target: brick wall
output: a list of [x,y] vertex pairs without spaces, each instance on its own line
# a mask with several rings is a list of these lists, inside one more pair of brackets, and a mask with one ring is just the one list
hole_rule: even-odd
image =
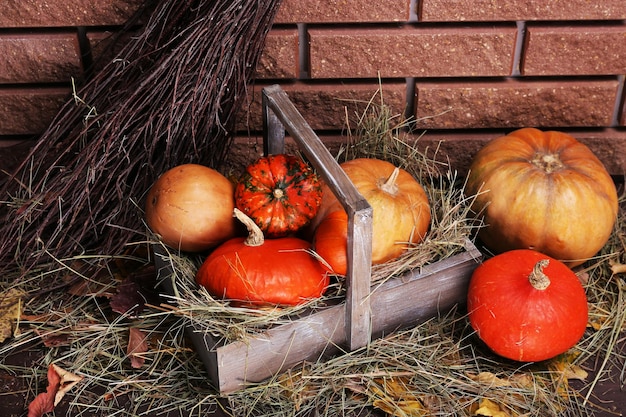
[[[383,0],[373,3],[368,0],[284,0],[266,44],[250,106],[242,116],[235,155],[245,161],[259,154],[260,105],[259,92],[264,85],[280,83],[314,129],[332,146],[340,139],[347,115],[355,115],[382,85],[385,102],[397,112],[416,117],[420,146],[438,147],[440,156],[450,158],[454,167],[463,172],[473,154],[485,141],[519,127],[528,126],[568,131],[590,146],[616,176],[626,172],[626,120],[624,79],[626,75],[626,3],[622,0],[556,2],[552,0],[497,2],[490,0]],[[81,0],[62,1],[4,0],[0,7],[0,53],[11,58],[0,65],[0,108],[5,114],[0,123],[0,137],[13,138],[35,134],[44,127],[69,88],[68,77],[80,76],[84,64],[80,55],[101,35],[124,20],[139,1],[123,0],[92,2]]]
[[22,140],[31,140],[45,129],[62,104],[71,96],[72,79],[82,80],[91,61],[98,58],[98,46],[102,39],[125,23],[141,4],[141,0],[92,1],[88,0],[1,0],[0,5],[0,90],[0,146],[7,146]]
[[[556,2],[552,0],[497,2],[489,0],[383,0],[373,3],[366,0],[324,1],[284,0],[268,42],[259,73],[257,90],[265,84],[280,83],[312,126],[330,143],[345,126],[345,114],[360,113],[354,102],[367,102],[378,89],[380,76],[385,102],[397,111],[416,117],[420,145],[440,148],[441,157],[449,157],[454,167],[463,171],[476,151],[485,141],[519,127],[530,126],[568,131],[590,146],[614,174],[626,173],[626,117],[624,109],[624,78],[626,74],[626,2],[619,0]],[[249,120],[253,130],[261,126],[257,103]],[[241,138],[241,143],[250,145],[251,154],[259,149],[251,139]]]

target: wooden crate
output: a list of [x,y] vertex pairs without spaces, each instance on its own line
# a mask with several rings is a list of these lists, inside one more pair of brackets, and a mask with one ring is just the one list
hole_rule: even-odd
[[[283,153],[286,130],[294,140],[299,148],[342,203],[349,217],[348,248],[348,269],[346,277],[346,299],[343,303],[319,310],[291,322],[273,327],[260,334],[227,344],[219,343],[200,328],[190,326],[189,333],[195,348],[204,363],[214,385],[222,395],[243,388],[249,383],[260,382],[306,360],[318,360],[325,355],[335,353],[341,349],[354,350],[367,345],[373,337],[379,337],[400,328],[415,324],[459,304],[464,304],[469,277],[483,256],[471,242],[467,241],[465,251],[446,259],[421,268],[419,272],[410,272],[371,288],[371,255],[372,209],[350,181],[347,176],[280,87],[276,85],[263,89],[264,145],[266,154]],[[171,263],[155,248],[155,262],[159,273],[166,277],[173,275]]]

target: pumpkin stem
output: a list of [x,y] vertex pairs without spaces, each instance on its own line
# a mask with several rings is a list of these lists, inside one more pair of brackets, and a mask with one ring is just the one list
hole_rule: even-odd
[[398,187],[396,183],[398,176],[400,172],[400,168],[396,167],[391,174],[386,180],[379,185],[380,189],[385,192],[392,195],[396,195],[398,191]]
[[275,188],[273,191],[273,195],[275,199],[280,199],[284,197],[284,192],[283,190],[279,188]]
[[244,244],[248,246],[259,246],[263,245],[264,241],[264,236],[262,231],[258,225],[248,216],[240,210],[238,208],[234,208],[233,215],[235,217],[244,224],[248,231],[248,237],[244,240]]
[[544,290],[551,284],[549,277],[542,270],[549,265],[549,259],[542,259],[537,262],[534,267],[533,270],[529,276],[529,282],[535,289],[540,290]]
[[558,171],[564,168],[564,165],[557,154],[545,153],[537,153],[530,162],[537,167],[542,170],[549,174],[550,173]]

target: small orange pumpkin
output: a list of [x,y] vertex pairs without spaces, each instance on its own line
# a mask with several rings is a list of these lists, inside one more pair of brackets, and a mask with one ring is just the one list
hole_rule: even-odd
[[329,284],[327,269],[310,252],[310,242],[294,237],[286,237],[271,239],[264,239],[263,232],[255,222],[238,209],[234,209],[235,214],[248,228],[249,234],[247,238],[237,237],[229,240],[217,247],[205,260],[195,275],[197,283],[203,286],[214,296],[231,300],[241,304],[258,305],[298,305],[308,300],[322,296]]
[[565,352],[577,343],[584,334],[588,319],[588,310],[586,294],[577,276],[563,263],[539,252],[526,249],[520,249],[502,253],[487,260],[473,272],[468,290],[467,305],[470,323],[482,341],[497,354],[510,359],[524,362],[545,360]]

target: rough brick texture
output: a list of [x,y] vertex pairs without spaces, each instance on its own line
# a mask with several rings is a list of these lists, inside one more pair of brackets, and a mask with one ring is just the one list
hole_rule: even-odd
[[626,74],[626,24],[619,25],[585,26],[563,26],[529,25],[526,40],[526,45],[522,73],[526,75],[567,75]]
[[0,3],[0,27],[10,28],[21,27],[47,27],[70,26],[92,26],[121,25],[141,6],[142,0],[120,0],[110,1],[104,0],[98,1],[82,0],[3,0]]
[[[250,105],[241,109],[237,145],[232,153],[233,161],[243,161],[259,155],[260,87],[279,82],[309,123],[335,150],[345,137],[347,118],[352,123],[363,107],[381,87],[385,103],[397,114],[416,118],[420,146],[439,148],[442,161],[447,159],[462,173],[472,155],[490,138],[521,127],[532,126],[568,131],[588,144],[614,174],[626,173],[626,0],[588,1],[521,0],[512,2],[488,0],[384,0],[374,3],[368,0],[283,0],[257,69],[257,80],[250,90]],[[44,129],[71,88],[70,79],[82,77],[89,56],[97,60],[96,70],[114,58],[116,49],[107,50],[108,36],[136,10],[142,0],[0,0],[0,54],[6,58],[0,64],[0,142],[38,134]]]
[[424,21],[522,21],[535,20],[557,20],[568,21],[591,20],[615,20],[626,19],[626,6],[624,0],[604,0],[600,1],[578,0],[559,1],[551,0],[527,0],[505,1],[483,0],[420,0],[420,19]]
[[80,77],[82,73],[80,53],[76,34],[25,34],[0,36],[0,54],[3,58],[0,62],[0,83],[28,83],[51,82],[65,82],[72,77]]
[[[320,85],[299,83],[286,85],[282,87],[313,130],[337,130],[355,126],[357,117],[361,115],[369,102],[380,102],[379,92],[381,86],[374,82],[369,83]],[[240,115],[241,129],[260,130],[262,126],[261,103],[261,90],[265,85],[256,85],[253,94],[247,113]],[[406,107],[406,84],[402,82],[387,83],[384,88],[384,101],[391,108],[396,109],[400,115]]]
[[510,76],[517,30],[514,25],[495,28],[418,28],[410,27],[383,29],[347,29],[337,30],[313,29],[309,31],[310,45],[310,73],[312,78],[362,78],[391,77],[489,76]]
[[70,89],[50,88],[38,88],[36,89],[0,89],[0,123],[0,135],[12,135],[35,134],[43,131],[68,97],[70,93]]
[[275,20],[275,24],[286,23],[310,23],[327,22],[332,23],[343,22],[356,23],[373,22],[396,22],[409,20],[409,2],[405,0],[381,0],[374,3],[370,0],[315,0],[311,1],[293,0],[283,0]]
[[266,39],[264,52],[257,68],[257,77],[264,78],[281,78],[285,79],[292,78],[297,78],[299,75],[299,58],[298,35],[297,29],[276,29],[269,33]]
[[603,127],[611,123],[611,117],[619,84],[616,80],[600,81],[566,81],[511,81],[487,83],[461,83],[417,84],[417,116],[420,127],[439,129],[491,128],[514,128],[522,126],[547,127]]

